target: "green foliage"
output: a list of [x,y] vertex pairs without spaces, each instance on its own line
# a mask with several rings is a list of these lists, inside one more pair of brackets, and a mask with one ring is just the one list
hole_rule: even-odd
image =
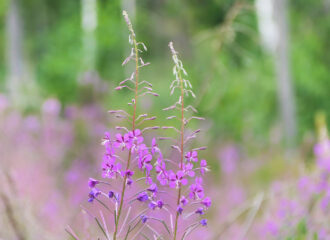
[[[297,225],[293,236],[287,237],[286,240],[304,240],[309,239],[308,236],[308,230],[307,226],[306,221],[305,219],[302,219]],[[313,235],[313,239],[316,240],[318,239],[317,233],[314,233]]]
[[[261,49],[255,12],[244,7],[233,20],[228,22],[228,14],[236,2],[228,0],[212,0],[202,4],[200,0],[186,1],[158,1],[146,0],[136,2],[136,18],[132,21],[141,40],[147,44],[149,50],[145,58],[153,64],[143,72],[146,80],[153,79],[160,94],[168,95],[167,87],[171,77],[169,73],[171,68],[167,62],[168,56],[167,43],[171,40],[176,42],[187,69],[191,74],[189,78],[198,92],[197,104],[199,112],[213,121],[214,137],[220,134],[224,138],[246,139],[247,136],[263,140],[267,138],[272,127],[278,123],[277,94],[273,59]],[[41,89],[42,97],[55,96],[65,103],[79,101],[77,96],[82,93],[77,80],[84,71],[83,64],[83,50],[80,1],[30,0],[32,1],[18,1],[24,25],[24,53]],[[316,110],[323,110],[329,114],[330,104],[328,100],[330,68],[330,55],[326,54],[329,48],[330,20],[329,9],[320,1],[309,0],[305,1],[294,0],[290,2],[291,62],[297,108],[300,135],[313,128],[313,120]],[[98,0],[98,26],[96,32],[97,55],[95,69],[102,79],[109,81],[111,87],[123,79],[126,74],[121,66],[121,62],[128,53],[126,32],[121,17],[121,0],[108,1]],[[1,0],[0,5],[0,32],[5,33],[5,22],[8,0]],[[5,62],[5,38],[0,38],[0,61]],[[4,83],[6,67],[3,63],[0,67],[0,80]],[[159,109],[166,104],[162,100],[154,102],[153,108]],[[240,1],[248,4],[253,5],[253,1]]]

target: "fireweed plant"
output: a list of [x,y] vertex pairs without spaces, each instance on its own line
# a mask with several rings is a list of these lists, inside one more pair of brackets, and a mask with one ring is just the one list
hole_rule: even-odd
[[[106,131],[103,141],[105,149],[102,165],[102,180],[90,178],[88,183],[90,190],[88,202],[98,204],[112,215],[112,229],[108,228],[104,216],[101,211],[101,219],[94,217],[99,227],[107,239],[186,239],[192,231],[201,226],[207,226],[207,221],[203,216],[211,204],[211,199],[205,196],[203,186],[203,176],[208,169],[206,160],[199,159],[199,151],[207,148],[203,147],[193,149],[189,148],[189,144],[201,130],[189,131],[185,128],[191,120],[204,120],[192,115],[196,111],[193,107],[185,104],[185,97],[195,97],[190,82],[184,78],[187,74],[171,42],[169,45],[174,63],[173,71],[175,78],[170,85],[171,95],[179,92],[179,98],[173,105],[163,110],[174,113],[166,120],[179,120],[179,127],[171,126],[165,126],[161,129],[175,130],[178,134],[178,139],[167,137],[154,137],[148,145],[145,134],[147,130],[159,129],[155,126],[138,129],[141,124],[156,118],[145,113],[137,115],[137,105],[139,98],[147,94],[158,96],[153,90],[151,83],[139,79],[140,68],[146,65],[139,54],[147,50],[143,43],[136,40],[136,36],[127,13],[124,10],[123,14],[129,30],[129,42],[132,46],[130,56],[124,60],[123,66],[130,62],[135,62],[135,69],[129,78],[120,83],[116,90],[127,89],[134,93],[133,99],[128,103],[131,107],[131,112],[122,110],[109,110],[110,113],[129,122],[129,126],[117,126],[115,136]],[[158,140],[168,140],[172,142],[165,150],[170,150],[170,156],[167,158],[158,144]],[[76,238],[75,234],[71,233],[72,237]]]

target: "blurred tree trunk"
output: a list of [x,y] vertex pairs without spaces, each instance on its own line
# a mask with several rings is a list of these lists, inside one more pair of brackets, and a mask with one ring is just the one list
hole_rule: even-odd
[[22,23],[19,12],[18,8],[18,4],[17,0],[10,0],[9,3],[8,10],[6,18],[6,50],[7,72],[7,86],[11,100],[17,103],[21,101],[21,96],[19,92],[21,79],[24,77],[24,71],[25,65],[23,56],[22,35]]
[[287,14],[287,0],[257,0],[255,2],[257,11],[259,28],[261,35],[262,41],[266,49],[274,56],[277,79],[277,87],[279,106],[282,119],[282,124],[287,147],[293,146],[295,142],[296,132],[296,122],[295,109],[294,94],[292,88],[290,69],[289,52],[289,34]]
[[81,74],[78,80],[80,87],[81,98],[80,101],[86,103],[94,102],[97,100],[98,96],[95,91],[97,87],[100,82],[99,76],[96,70],[97,50],[97,45],[96,30],[98,23],[98,19],[97,0],[81,0],[81,24],[83,32],[82,40],[83,46],[83,66]]
[[287,0],[273,0],[274,4],[274,15],[276,23],[277,23],[279,36],[276,48],[275,55],[275,63],[277,76],[278,94],[279,101],[281,113],[283,121],[285,136],[286,143],[289,147],[294,145],[296,134],[296,123],[294,95],[293,93],[291,79],[289,55],[289,27],[287,13]]
[[23,27],[23,23],[22,18],[20,12],[20,1],[16,0],[10,0],[9,3],[6,18],[6,31],[6,55],[7,71],[6,84],[11,102],[15,107],[18,107],[23,109],[27,107],[35,106],[39,100],[38,89],[30,71],[29,72],[28,63],[25,57],[23,45],[24,36]]
[[95,31],[98,23],[97,20],[97,4],[96,0],[81,0],[81,21],[83,32],[83,61],[84,70],[87,71],[91,70],[95,70],[96,64],[96,51],[97,47],[96,42]]

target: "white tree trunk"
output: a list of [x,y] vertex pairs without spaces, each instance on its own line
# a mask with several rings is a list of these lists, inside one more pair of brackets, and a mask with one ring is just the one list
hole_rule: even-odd
[[257,0],[255,2],[258,18],[258,24],[262,42],[266,49],[274,56],[277,79],[277,87],[279,107],[282,118],[282,122],[285,139],[287,146],[291,146],[294,144],[296,135],[296,125],[295,106],[294,97],[291,80],[289,54],[289,35],[287,13],[287,0]]
[[20,9],[18,0],[10,0],[9,3],[6,19],[6,63],[7,67],[6,86],[8,90],[8,94],[12,104],[16,107],[23,108],[30,106],[35,106],[39,100],[38,89],[31,72],[28,67],[24,52],[23,45],[24,36],[23,31],[23,23],[21,18],[19,9]]
[[24,70],[25,66],[23,58],[22,39],[22,24],[18,9],[17,0],[10,0],[6,20],[6,49],[7,75],[7,86],[9,93],[11,99],[16,102],[20,102],[21,97],[19,89],[21,88],[20,85],[21,80],[24,76]]
[[96,0],[81,0],[81,21],[83,32],[83,52],[84,50],[83,59],[84,72],[85,71],[95,70],[96,60],[96,46],[97,48],[96,42],[95,31],[98,23],[97,20],[97,4]]
[[295,139],[296,135],[296,124],[295,107],[294,96],[292,88],[290,68],[289,53],[289,33],[288,29],[287,8],[287,0],[274,0],[275,19],[277,23],[279,35],[279,40],[276,47],[275,56],[275,63],[276,67],[278,91],[278,95],[281,113],[283,120],[285,135],[287,144],[290,145],[294,144]]

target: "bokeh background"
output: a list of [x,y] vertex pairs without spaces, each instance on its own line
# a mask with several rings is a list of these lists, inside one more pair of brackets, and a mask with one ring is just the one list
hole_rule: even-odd
[[[214,209],[210,215],[208,239],[272,239],[268,235],[285,239],[292,236],[327,236],[329,229],[310,226],[305,212],[289,222],[292,231],[282,232],[279,224],[284,219],[271,212],[277,206],[289,206],[285,212],[291,214],[297,210],[292,206],[303,205],[295,193],[296,202],[286,195],[274,203],[270,203],[268,195],[280,189],[288,188],[302,177],[313,175],[316,171],[313,146],[326,137],[326,117],[330,112],[329,94],[330,90],[330,0],[237,0],[184,0],[180,1],[168,0],[0,0],[0,187],[0,239],[70,239],[63,229],[68,225],[81,229],[93,228],[93,224],[81,213],[81,206],[87,206],[87,177],[98,175],[102,158],[101,141],[104,131],[115,126],[106,110],[126,107],[127,92],[116,92],[112,89],[129,74],[130,70],[121,66],[122,62],[129,53],[128,34],[121,10],[127,10],[133,23],[138,39],[146,44],[148,51],[143,58],[152,64],[141,71],[142,78],[152,82],[160,97],[154,100],[147,98],[140,104],[142,108],[159,116],[157,124],[166,126],[165,115],[162,110],[168,103],[170,83],[172,79],[172,64],[167,42],[173,41],[183,61],[197,97],[191,103],[206,120],[199,126],[204,130],[198,142],[209,147],[205,154],[211,166],[208,182],[208,191],[214,198]],[[74,225],[81,217],[86,218],[83,225]],[[273,223],[267,220],[271,216]]]

